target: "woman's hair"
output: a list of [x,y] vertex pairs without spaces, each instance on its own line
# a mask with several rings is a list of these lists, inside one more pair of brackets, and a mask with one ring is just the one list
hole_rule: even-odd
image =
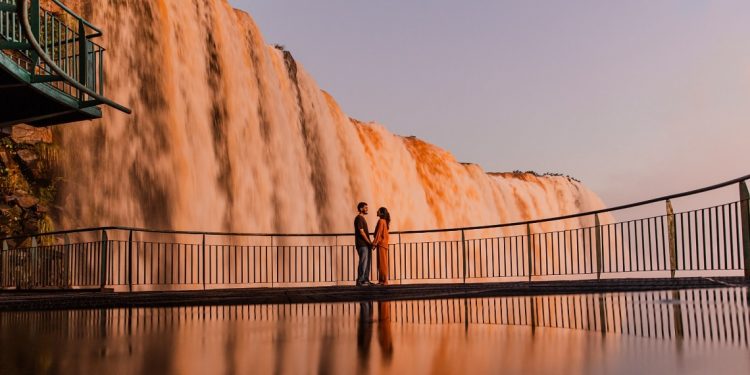
[[386,221],[387,227],[388,228],[389,228],[391,219],[388,210],[384,207],[380,207],[377,212],[377,216],[382,218]]

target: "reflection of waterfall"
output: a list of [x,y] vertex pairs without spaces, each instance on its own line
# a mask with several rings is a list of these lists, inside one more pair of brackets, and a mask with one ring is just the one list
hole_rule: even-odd
[[59,128],[58,134],[68,152],[64,164],[65,185],[61,187],[62,227],[75,227],[112,224],[184,229],[278,232],[349,231],[357,202],[364,199],[373,207],[387,206],[394,215],[394,229],[412,229],[487,224],[563,214],[602,207],[600,200],[578,182],[562,177],[538,177],[528,174],[487,174],[477,165],[458,163],[450,153],[412,137],[396,137],[379,124],[358,122],[346,116],[331,97],[322,91],[289,52],[267,46],[249,15],[232,9],[224,0],[84,0],[81,12],[107,32],[102,42],[107,48],[107,95],[129,104],[135,112],[131,117],[105,108],[104,120]]
[[[262,373],[302,373],[323,369],[328,373],[353,373],[363,369],[377,374],[388,368],[399,373],[414,369],[458,367],[498,369],[524,365],[539,369],[554,367],[565,369],[564,373],[583,373],[582,368],[590,364],[589,349],[602,348],[601,335],[607,336],[607,348],[616,356],[635,348],[641,356],[656,348],[668,356],[676,351],[686,358],[703,353],[739,354],[745,367],[750,314],[747,288],[524,297],[399,301],[362,303],[256,305],[27,312],[4,312],[0,319],[0,373],[36,373],[25,366],[45,357],[53,373],[130,373],[157,368],[166,374],[206,373],[205,365],[209,363],[213,372]],[[88,356],[82,361],[70,361],[71,356],[98,351],[105,346],[104,356]],[[525,349],[535,350],[529,358],[542,358],[546,361],[527,361],[522,357]]]

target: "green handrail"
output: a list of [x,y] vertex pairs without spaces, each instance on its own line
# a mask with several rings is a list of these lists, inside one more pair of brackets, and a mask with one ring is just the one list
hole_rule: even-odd
[[[21,0],[20,6],[21,16],[21,23],[24,33],[30,44],[35,51],[51,70],[58,74],[64,81],[99,102],[107,105],[128,114],[133,113],[130,109],[107,98],[86,86],[69,75],[52,60],[51,56],[47,55],[35,36],[30,22],[29,9],[31,0]],[[64,8],[80,21],[82,30],[84,24],[90,27],[96,31],[101,35],[101,31],[88,23],[67,8]],[[86,40],[85,33],[81,32],[82,35],[81,40]],[[85,50],[82,50],[80,55],[85,56]],[[57,0],[53,0],[56,4],[61,5]],[[33,0],[36,1],[38,7],[38,0]]]
[[80,22],[86,26],[92,29],[97,32],[95,34],[85,35],[88,38],[93,38],[98,37],[103,35],[103,32],[98,28],[87,21],[66,6],[58,0],[51,0],[67,13],[72,16]]

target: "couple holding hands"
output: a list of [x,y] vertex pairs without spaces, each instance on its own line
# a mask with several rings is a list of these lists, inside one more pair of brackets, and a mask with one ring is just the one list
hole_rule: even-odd
[[377,250],[377,255],[378,285],[387,285],[388,281],[388,255],[389,233],[390,215],[388,211],[385,207],[380,207],[377,212],[378,220],[372,242],[370,239],[367,222],[364,216],[368,214],[368,205],[364,202],[360,202],[357,206],[358,214],[355,218],[354,223],[355,246],[359,257],[356,282],[356,286],[365,286],[374,285],[369,281],[369,277],[371,266],[371,256],[370,250]]

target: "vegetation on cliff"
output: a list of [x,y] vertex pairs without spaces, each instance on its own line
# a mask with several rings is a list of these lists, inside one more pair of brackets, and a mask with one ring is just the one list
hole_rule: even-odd
[[24,125],[20,125],[3,131],[0,135],[0,230],[2,237],[25,235],[53,230],[53,222],[50,215],[50,210],[54,203],[58,181],[55,171],[59,153],[57,147],[52,141],[51,132],[47,129],[38,129]]

